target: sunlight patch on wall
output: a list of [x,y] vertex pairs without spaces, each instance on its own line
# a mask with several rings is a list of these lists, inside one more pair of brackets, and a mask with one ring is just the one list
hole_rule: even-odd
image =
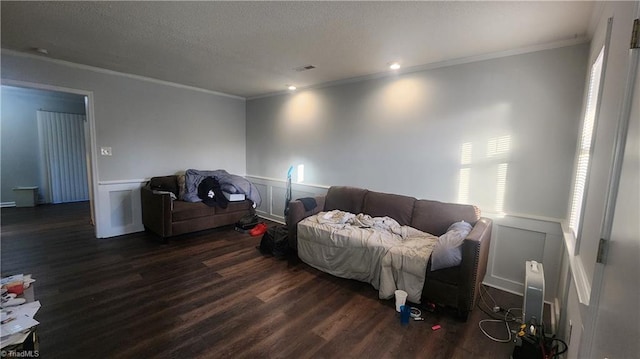
[[492,138],[488,141],[487,152],[487,157],[491,158],[496,156],[503,155],[508,153],[510,149],[510,135],[503,136]]
[[460,169],[459,176],[458,201],[460,203],[469,203],[470,170],[470,167],[463,167],[471,164],[472,154],[472,142],[462,143],[461,150],[461,165],[464,166]]
[[[490,138],[485,141],[478,141],[478,143],[468,142],[463,143],[460,148],[460,163],[458,193],[458,202],[477,205],[485,211],[497,213],[499,216],[504,214],[505,199],[508,180],[508,160],[511,149],[511,135],[505,135]],[[474,152],[474,147],[480,149]]]
[[502,163],[498,165],[497,173],[496,188],[496,199],[495,210],[500,214],[504,214],[504,201],[505,197],[507,176],[508,164],[506,163]]
[[468,142],[461,145],[461,164],[463,165],[467,165],[471,164],[472,152],[472,142]]
[[470,174],[470,168],[460,168],[459,178],[458,201],[459,203],[468,204],[469,202],[469,196]]

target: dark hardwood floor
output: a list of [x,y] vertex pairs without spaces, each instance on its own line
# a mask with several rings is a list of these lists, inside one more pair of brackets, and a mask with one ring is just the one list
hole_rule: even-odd
[[[38,312],[41,358],[111,357],[124,358],[259,357],[322,358],[508,358],[514,346],[491,341],[478,329],[478,321],[490,317],[476,307],[466,323],[459,322],[448,309],[442,308],[425,315],[426,320],[401,326],[392,300],[379,300],[376,291],[368,284],[334,277],[320,272],[297,260],[283,261],[261,255],[255,248],[261,238],[239,233],[228,227],[181,236],[161,245],[152,234],[140,233],[106,239],[96,239],[89,218],[88,202],[23,208],[5,208],[1,210],[1,270],[3,276],[18,273],[32,273],[35,279],[35,292],[43,307]],[[522,307],[520,297],[489,288],[489,292],[503,308]],[[507,335],[504,323],[486,327],[494,336],[503,338]],[[430,327],[440,324],[442,329],[434,331]]]

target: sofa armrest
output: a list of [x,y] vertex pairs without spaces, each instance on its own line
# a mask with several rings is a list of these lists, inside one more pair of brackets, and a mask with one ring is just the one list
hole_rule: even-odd
[[294,200],[289,203],[289,210],[287,214],[286,222],[288,229],[288,239],[290,248],[297,251],[297,224],[305,218],[318,213],[324,209],[325,200],[325,196],[317,196],[313,197],[316,201],[316,207],[308,211],[306,211],[302,202],[298,200]]
[[458,308],[461,310],[471,311],[476,302],[482,281],[486,272],[491,236],[492,224],[492,220],[488,218],[482,217],[477,222],[472,230],[464,241],[462,247],[462,258],[460,278],[461,282],[459,290],[458,301]]
[[153,193],[149,186],[144,186],[141,190],[142,220],[144,226],[148,229],[162,237],[166,237],[171,236],[172,222],[172,216],[171,212],[172,208],[171,198],[169,194],[159,194]]

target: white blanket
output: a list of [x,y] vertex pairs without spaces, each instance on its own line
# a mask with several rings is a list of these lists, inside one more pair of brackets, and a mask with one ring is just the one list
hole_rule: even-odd
[[408,226],[401,226],[390,217],[372,217],[362,214],[356,216],[348,212],[333,211],[323,212],[305,219],[298,224],[298,255],[304,262],[320,270],[340,277],[354,279],[370,283],[378,290],[380,299],[392,298],[396,289],[407,290],[409,301],[419,304],[424,283],[426,268],[432,249],[439,238]]

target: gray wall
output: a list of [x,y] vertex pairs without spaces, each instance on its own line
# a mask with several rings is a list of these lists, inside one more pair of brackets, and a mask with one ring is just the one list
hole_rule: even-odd
[[37,124],[37,111],[41,110],[80,114],[85,114],[84,96],[70,95],[47,91],[41,91],[2,86],[1,93],[1,109],[0,113],[1,133],[1,150],[0,159],[1,187],[0,202],[13,202],[15,198],[12,189],[18,186],[38,186],[40,182],[39,142]]
[[[467,202],[479,205],[484,212],[499,211],[497,170],[500,163],[507,163],[503,211],[558,218],[565,218],[572,174],[588,53],[588,45],[579,45],[359,82],[339,85],[247,101],[247,174],[284,179],[289,165],[305,164],[305,182],[323,185],[350,185],[432,199],[457,202],[462,198],[459,193],[461,168],[470,168]],[[509,148],[503,153],[492,152],[491,143],[497,138],[508,138]],[[470,164],[462,161],[463,144],[471,144]]]
[[113,149],[113,157],[98,156],[98,181],[116,181],[147,178],[152,176],[176,173],[188,168],[209,169],[223,168],[233,173],[245,174],[245,99],[222,96],[212,93],[158,83],[106,72],[93,71],[83,67],[71,66],[3,52],[2,57],[2,78],[59,86],[93,92],[97,142],[97,147],[107,146]]

